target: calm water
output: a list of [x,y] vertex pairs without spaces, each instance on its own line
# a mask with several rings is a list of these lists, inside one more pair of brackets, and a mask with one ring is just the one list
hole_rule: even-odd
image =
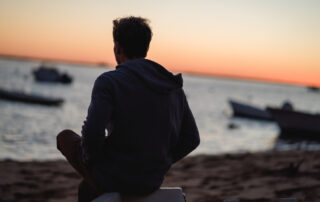
[[[212,154],[249,151],[262,151],[275,149],[279,150],[302,149],[320,149],[320,143],[307,141],[299,142],[290,142],[278,139],[279,129],[275,123],[262,121],[255,121],[238,118],[231,118],[231,110],[227,100],[231,98],[262,107],[269,105],[280,106],[285,100],[290,100],[296,109],[313,112],[320,112],[320,93],[310,93],[303,87],[243,81],[184,75],[184,87],[191,107],[198,125],[202,141],[200,147],[191,154],[205,153]],[[35,83],[31,71],[40,63],[33,61],[19,61],[0,59],[0,88],[18,90],[56,97],[62,97],[65,101],[61,107],[51,107],[0,100],[0,159],[8,158],[17,160],[40,159],[56,159],[62,157],[56,149],[55,137],[62,129],[69,128],[80,134],[82,123],[85,118],[90,100],[91,91],[95,78],[103,72],[112,69],[61,64],[56,65],[62,71],[67,72],[73,76],[74,81],[71,85]],[[227,128],[230,123],[238,125],[237,129],[231,130]]]

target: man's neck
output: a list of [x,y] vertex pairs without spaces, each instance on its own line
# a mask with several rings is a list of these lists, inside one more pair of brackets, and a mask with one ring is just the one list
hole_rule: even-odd
[[118,63],[118,65],[122,64],[123,63],[128,62],[132,60],[138,59],[142,59],[145,57],[139,57],[141,58],[138,57],[128,58],[124,56],[125,57],[122,57]]

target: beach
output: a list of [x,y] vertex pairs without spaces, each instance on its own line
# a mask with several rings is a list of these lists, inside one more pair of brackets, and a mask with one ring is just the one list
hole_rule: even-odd
[[[319,200],[320,196],[320,151],[270,151],[268,152],[214,155],[199,155],[188,157],[180,161],[173,166],[168,173],[162,186],[182,187],[188,202],[197,202],[222,201],[226,199],[239,199],[242,201],[277,201],[278,198],[296,198],[299,202],[306,201],[315,202]],[[66,161],[62,160],[40,161],[31,161],[21,162],[8,160],[0,161],[0,191],[1,201],[47,201],[64,202],[77,200],[77,188],[81,178]]]

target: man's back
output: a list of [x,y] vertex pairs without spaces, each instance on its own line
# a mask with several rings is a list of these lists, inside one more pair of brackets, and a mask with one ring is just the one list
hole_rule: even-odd
[[[87,117],[82,128],[82,137],[70,130],[63,130],[57,136],[57,147],[70,163],[84,178],[79,186],[78,197],[79,201],[90,201],[103,192],[120,192],[130,194],[144,194],[152,192],[159,188],[167,171],[171,165],[185,156],[197,147],[200,141],[198,130],[184,93],[182,89],[182,74],[174,75],[157,63],[144,59],[147,54],[152,36],[152,32],[147,19],[139,17],[130,16],[113,20],[113,31],[114,53],[117,64],[116,70],[104,73],[97,78],[94,85]],[[109,132],[106,137],[106,128]]]
[[[128,193],[146,193],[159,189],[165,174],[173,163],[194,149],[200,143],[197,129],[182,89],[182,80],[181,75],[174,75],[161,66],[149,60],[141,59],[136,59],[118,66],[116,70],[102,74],[96,81],[92,96],[93,100],[89,109],[88,118],[84,125],[82,133],[83,137],[83,147],[89,162],[90,156],[95,155],[92,161],[93,173],[99,185],[108,190],[112,189]],[[105,139],[101,132],[96,129],[108,127],[108,135]],[[101,123],[102,127],[89,123],[97,119],[106,121]],[[91,113],[95,116],[97,110],[102,110],[101,117],[90,117]],[[189,139],[190,143],[181,146],[181,142]],[[104,141],[103,145],[98,146],[98,141]]]

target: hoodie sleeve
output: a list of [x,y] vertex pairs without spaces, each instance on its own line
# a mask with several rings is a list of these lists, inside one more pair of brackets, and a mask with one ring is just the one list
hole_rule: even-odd
[[183,115],[181,129],[180,134],[178,140],[178,142],[173,150],[172,157],[173,163],[174,163],[181,159],[191,152],[192,151],[199,145],[200,141],[199,133],[196,124],[195,120],[189,106],[184,93],[183,94],[183,103],[184,105],[183,110]]
[[97,78],[94,84],[91,97],[91,102],[88,110],[88,114],[86,119],[82,127],[82,143],[83,157],[85,162],[89,164],[100,156],[102,152],[101,153],[105,139],[105,131],[108,123],[110,123],[113,111],[113,105],[112,92],[110,87],[111,82],[109,80],[106,75],[103,74]]

